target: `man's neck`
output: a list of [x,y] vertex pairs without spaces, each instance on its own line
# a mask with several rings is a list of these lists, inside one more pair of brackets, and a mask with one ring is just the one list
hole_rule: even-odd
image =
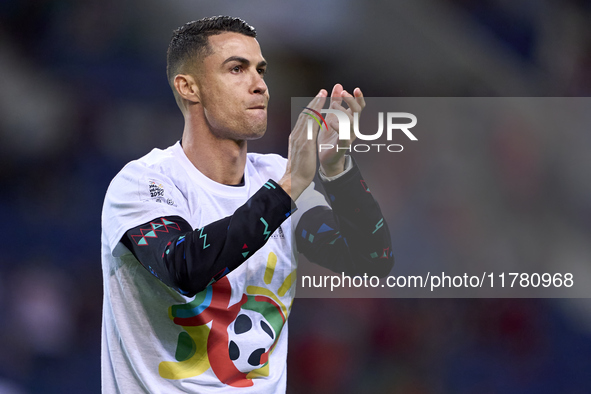
[[186,119],[185,127],[181,142],[183,150],[190,161],[199,171],[209,178],[219,183],[229,185],[239,185],[243,178],[246,161],[247,145],[247,141],[238,141],[227,139],[221,139],[214,136],[208,129],[206,125],[196,124]]

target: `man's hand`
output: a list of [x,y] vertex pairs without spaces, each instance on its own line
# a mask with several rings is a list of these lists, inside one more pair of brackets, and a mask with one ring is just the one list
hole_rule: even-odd
[[[309,117],[302,112],[298,118],[295,126],[290,135],[289,142],[288,160],[285,173],[278,183],[291,197],[295,201],[299,196],[312,181],[316,172],[317,141],[318,135],[318,125],[313,125],[313,137],[310,141],[307,137],[307,124]],[[324,105],[327,95],[327,90],[321,89],[317,95],[307,106],[316,111],[320,111]]]
[[[351,139],[347,140],[340,140],[338,134],[339,126],[337,116],[331,113],[325,118],[330,130],[323,128],[319,131],[318,140],[318,144],[330,144],[335,148],[329,149],[323,149],[319,154],[320,165],[323,174],[329,177],[337,175],[344,170],[345,155],[355,138],[353,127],[353,112],[360,114],[366,104],[362,93],[359,88],[355,88],[352,95],[343,89],[342,85],[336,84],[332,91],[330,109],[339,110],[346,114],[349,117],[351,126]],[[349,108],[345,109],[342,104],[343,99]]]

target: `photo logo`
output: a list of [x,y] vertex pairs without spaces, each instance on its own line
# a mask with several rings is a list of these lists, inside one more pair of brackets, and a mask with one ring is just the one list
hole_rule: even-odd
[[[326,121],[322,114],[334,114],[337,118],[339,126],[338,134],[340,140],[347,140],[351,139],[351,123],[347,114],[339,110],[329,109],[321,109],[320,112],[307,107],[303,108],[313,113],[303,112],[312,118],[308,120],[307,129],[307,137],[310,141],[313,137],[313,121],[314,119],[321,129],[323,124],[328,130],[328,126]],[[403,112],[389,112],[385,114],[387,119],[386,128],[386,136],[388,141],[391,141],[395,130],[402,131],[410,140],[414,141],[418,140],[414,134],[409,130],[417,124],[417,117],[411,113]],[[359,127],[359,113],[353,112],[353,131],[355,135],[359,140],[368,141],[374,141],[381,137],[384,131],[384,112],[378,112],[378,129],[376,133],[367,135],[360,132]],[[350,150],[352,149],[357,152],[369,152],[373,146],[379,152],[381,147],[386,147],[387,151],[392,152],[401,152],[404,148],[399,144],[392,144],[388,145],[384,144],[357,144],[351,147],[341,147],[337,146],[337,150],[342,149]],[[319,151],[335,148],[330,144],[319,144]],[[406,119],[411,121],[406,123],[398,123],[398,119]]]
[[[328,130],[328,126],[323,116],[317,111],[308,107],[303,107],[306,109],[314,113],[316,116],[313,115],[309,113],[303,112],[307,115],[311,116],[318,124],[321,129],[323,123]],[[308,124],[308,139],[312,139],[312,130],[310,126],[310,121]]]

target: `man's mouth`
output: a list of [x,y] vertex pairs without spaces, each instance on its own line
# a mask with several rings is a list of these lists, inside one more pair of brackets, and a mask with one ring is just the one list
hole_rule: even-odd
[[250,109],[263,109],[263,110],[267,107],[264,105],[256,105],[258,106],[254,106],[247,108]]

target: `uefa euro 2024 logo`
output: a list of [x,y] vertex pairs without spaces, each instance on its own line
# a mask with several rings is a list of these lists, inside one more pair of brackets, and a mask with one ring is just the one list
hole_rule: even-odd
[[[317,122],[320,127],[325,126],[328,130],[328,126],[322,114],[334,114],[338,121],[339,127],[338,136],[339,140],[351,140],[351,123],[347,114],[339,110],[331,109],[321,109],[320,112],[307,107],[303,107],[312,113],[303,112],[313,118],[308,120],[307,127],[307,139],[313,139],[313,120]],[[389,112],[385,115],[387,120],[386,131],[387,140],[392,142],[393,131],[398,130],[402,131],[411,141],[417,141],[417,138],[408,130],[417,124],[417,119],[415,115],[405,112]],[[353,112],[353,131],[355,135],[359,140],[368,141],[372,141],[376,140],[382,136],[384,129],[384,112],[378,112],[378,129],[376,133],[368,135],[362,134],[359,130],[359,113]],[[344,147],[336,146],[337,150],[346,150],[358,152],[368,152],[374,149],[379,152],[381,147],[390,152],[402,152],[403,146],[399,144],[381,144],[373,143],[371,144],[359,144]],[[336,147],[331,144],[319,144],[319,151],[333,149]],[[394,123],[398,119],[409,119],[410,123]]]

